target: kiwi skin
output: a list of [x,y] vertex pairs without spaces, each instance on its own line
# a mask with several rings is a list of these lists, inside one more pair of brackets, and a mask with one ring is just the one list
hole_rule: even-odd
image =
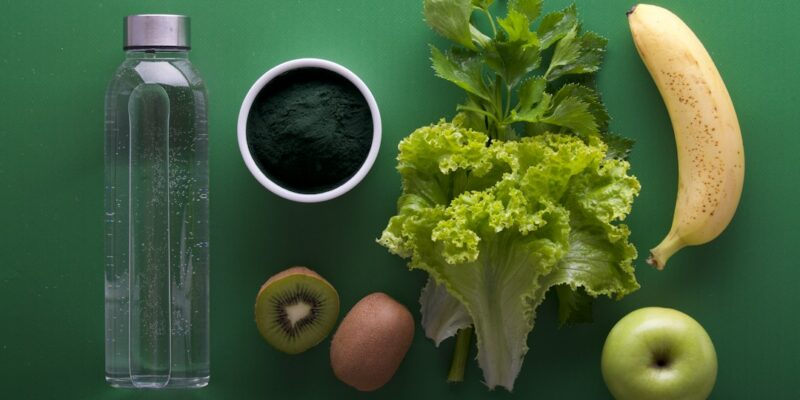
[[369,295],[360,300],[348,313],[341,322],[332,340],[330,355],[332,368],[335,376],[343,382],[361,391],[372,391],[378,389],[390,381],[400,365],[411,344],[414,334],[414,320],[407,308],[386,294],[378,292]]
[[294,266],[278,273],[270,277],[261,287],[258,294],[260,295],[271,283],[292,275],[305,275],[314,277],[322,281],[332,287],[334,287],[320,275],[314,271],[306,267],[302,266]]
[[[296,266],[277,273],[268,279],[261,287],[256,297],[255,314],[256,325],[262,337],[275,348],[288,354],[298,354],[320,343],[329,333],[338,318],[339,308],[339,298],[334,286],[317,273],[307,267]],[[313,285],[323,285],[330,296],[326,296],[325,300],[332,302],[332,306],[327,309],[334,314],[325,319],[330,321],[330,327],[312,340],[304,345],[287,344],[284,337],[274,336],[284,332],[275,328],[275,324],[271,320],[259,319],[259,315],[266,315],[265,307],[269,307],[267,298],[262,300],[262,296],[269,296],[269,291],[282,285],[282,281],[292,278],[294,276],[299,276],[310,280]]]

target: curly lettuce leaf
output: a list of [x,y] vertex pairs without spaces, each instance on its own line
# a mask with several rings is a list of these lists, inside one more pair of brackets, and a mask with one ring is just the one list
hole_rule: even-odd
[[580,287],[573,289],[568,285],[564,284],[554,286],[558,301],[558,318],[561,325],[568,325],[581,323],[592,322],[592,306],[593,298],[587,294],[585,290]]
[[448,293],[445,287],[436,283],[433,279],[429,278],[427,284],[422,290],[420,299],[422,319],[422,325],[427,337],[434,341],[437,347],[444,340],[455,335],[461,329],[466,328],[472,325],[472,320],[467,311],[462,304]]
[[[403,194],[398,203],[398,214],[392,218],[378,241],[392,252],[409,259],[409,268],[426,270],[436,284],[422,296],[423,326],[429,336],[438,341],[452,334],[466,322],[462,315],[452,322],[459,309],[452,301],[460,302],[474,326],[477,338],[479,364],[489,387],[501,386],[511,390],[527,349],[527,337],[533,326],[536,309],[551,286],[566,285],[575,290],[579,287],[591,296],[621,296],[638,289],[631,261],[637,255],[628,240],[628,228],[617,222],[626,216],[639,189],[638,181],[627,174],[628,162],[606,159],[606,146],[599,140],[583,140],[577,137],[547,133],[514,141],[489,141],[487,134],[442,121],[436,125],[420,128],[401,142],[398,169],[403,179]],[[443,309],[450,310],[441,315],[433,315]],[[442,287],[451,298],[441,292]]]

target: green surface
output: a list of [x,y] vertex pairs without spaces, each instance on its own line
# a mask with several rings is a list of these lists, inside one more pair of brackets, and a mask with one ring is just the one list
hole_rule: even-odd
[[[712,336],[719,356],[719,377],[712,399],[787,399],[800,397],[800,355],[799,268],[794,254],[800,223],[797,153],[800,143],[796,125],[800,56],[794,27],[800,3],[784,0],[770,2],[691,0],[658,1],[680,14],[706,44],[724,77],[739,114],[746,148],[747,174],[740,210],[728,230],[710,245],[681,251],[663,273],[652,270],[641,256],[636,265],[642,289],[618,303],[604,298],[595,304],[595,323],[558,329],[555,302],[549,299],[543,304],[514,393],[485,391],[477,364],[471,360],[463,385],[445,384],[453,340],[436,349],[417,326],[414,343],[394,380],[375,394],[360,394],[335,380],[328,364],[328,342],[298,357],[279,354],[260,339],[253,320],[253,303],[260,284],[270,275],[290,265],[305,264],[317,270],[339,289],[343,311],[369,292],[384,290],[408,306],[418,319],[417,298],[425,273],[406,271],[404,262],[373,242],[393,211],[400,188],[394,160],[397,142],[415,128],[451,114],[463,92],[434,76],[427,61],[427,42],[444,43],[423,24],[420,1],[200,1],[139,1],[1,2],[0,9],[0,277],[0,396],[7,398],[311,399],[316,398],[446,399],[523,398],[556,399],[611,398],[602,381],[599,364],[602,343],[611,326],[627,312],[643,306],[672,306],[698,319]],[[122,58],[121,23],[123,15],[146,12],[186,13],[193,18],[193,60],[206,79],[210,97],[212,254],[211,275],[211,385],[206,389],[182,392],[138,392],[108,388],[103,381],[103,273],[102,248],[103,98],[105,87]],[[240,103],[252,82],[278,62],[305,56],[328,58],[351,68],[370,86],[382,110],[384,134],[381,152],[370,174],[356,189],[337,200],[313,205],[291,203],[267,192],[251,177],[239,155],[235,127]],[[671,221],[677,179],[674,140],[663,104],[632,44],[624,14],[631,1],[578,0],[578,7],[586,28],[610,38],[609,51],[598,82],[613,118],[612,130],[638,139],[631,161],[643,188],[629,220],[633,241],[642,255],[665,234]],[[565,7],[567,0],[546,0],[545,10]]]

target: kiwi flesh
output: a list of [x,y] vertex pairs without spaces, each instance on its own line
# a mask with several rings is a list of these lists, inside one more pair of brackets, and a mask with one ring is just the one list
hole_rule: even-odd
[[337,291],[330,283],[314,271],[304,267],[292,267],[273,276],[264,283],[258,293],[255,306],[255,322],[262,337],[276,349],[289,354],[301,353],[318,344],[331,332],[338,318],[339,310],[339,299]]

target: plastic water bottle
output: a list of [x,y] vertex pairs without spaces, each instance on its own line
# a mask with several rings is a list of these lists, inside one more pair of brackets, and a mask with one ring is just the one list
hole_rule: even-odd
[[175,387],[204,387],[209,381],[209,253],[207,94],[202,78],[189,60],[189,17],[176,15],[135,15],[124,18],[124,39],[125,59],[108,87],[105,102],[105,367],[106,379],[112,386],[150,388]]

